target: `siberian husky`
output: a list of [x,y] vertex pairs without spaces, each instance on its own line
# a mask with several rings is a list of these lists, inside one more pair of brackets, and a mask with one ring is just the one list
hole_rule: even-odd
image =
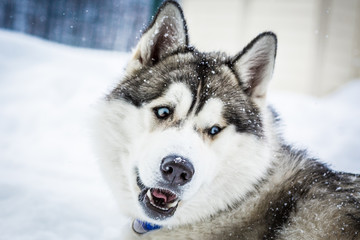
[[125,75],[121,81],[104,99],[100,105],[96,128],[96,137],[101,167],[123,214],[133,221],[122,239],[207,239],[360,239],[360,179],[358,175],[336,172],[307,155],[306,151],[299,151],[286,144],[277,130],[278,120],[276,113],[266,102],[267,88],[273,72],[278,41],[274,33],[266,32],[259,35],[253,40],[237,55],[229,56],[221,52],[199,52],[189,44],[186,23],[180,6],[175,1],[167,1],[161,7],[151,23],[140,39],[126,68]]

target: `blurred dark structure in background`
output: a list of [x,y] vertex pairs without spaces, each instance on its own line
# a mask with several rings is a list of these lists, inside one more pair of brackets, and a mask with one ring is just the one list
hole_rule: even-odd
[[0,0],[0,28],[4,28],[22,32],[61,43],[82,47],[128,51],[137,43],[136,38],[140,36],[141,32],[149,21],[151,17],[163,0],[55,0]]

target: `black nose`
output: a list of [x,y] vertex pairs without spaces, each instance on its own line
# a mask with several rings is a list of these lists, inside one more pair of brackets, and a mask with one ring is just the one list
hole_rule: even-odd
[[191,181],[195,171],[193,165],[186,159],[180,156],[176,156],[172,155],[164,158],[161,163],[160,170],[162,174],[164,180],[171,184],[178,185],[183,185]]

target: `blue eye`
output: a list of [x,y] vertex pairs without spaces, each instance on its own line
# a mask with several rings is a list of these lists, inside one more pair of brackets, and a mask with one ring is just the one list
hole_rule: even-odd
[[221,128],[217,126],[214,126],[210,128],[208,132],[209,134],[213,136],[219,133],[222,129]]
[[167,107],[159,107],[154,109],[155,115],[158,116],[156,117],[160,119],[164,119],[166,118],[171,114],[171,110]]

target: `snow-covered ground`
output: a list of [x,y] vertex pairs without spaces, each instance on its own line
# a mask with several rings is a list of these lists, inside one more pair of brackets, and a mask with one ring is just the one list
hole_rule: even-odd
[[[93,112],[92,105],[118,80],[129,54],[75,48],[48,42],[17,33],[0,30],[0,200],[0,239],[22,240],[85,239],[114,239],[121,234],[120,226],[124,221],[117,213],[117,209],[109,191],[98,170],[89,139],[89,123]],[[334,169],[360,173],[360,80],[350,83],[329,97],[321,99],[287,93],[271,93],[270,100],[284,119],[284,132],[287,139],[301,147],[307,146],[314,155],[331,164]]]

